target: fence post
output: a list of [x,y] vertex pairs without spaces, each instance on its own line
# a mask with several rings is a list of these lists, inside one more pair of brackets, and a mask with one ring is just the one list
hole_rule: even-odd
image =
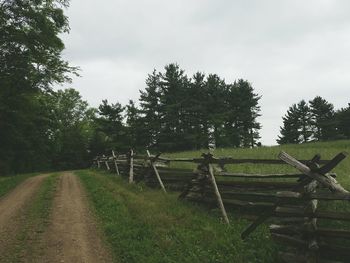
[[100,169],[101,167],[100,162],[100,158],[98,155],[97,160],[97,168]]
[[134,183],[134,179],[133,166],[133,156],[134,154],[133,149],[130,149],[129,156],[129,163],[130,167],[129,172],[129,183]]
[[217,186],[215,178],[212,164],[210,163],[212,158],[212,154],[208,153],[209,154],[204,154],[202,155],[204,158],[207,166],[211,181],[212,185],[213,186],[217,201],[222,214],[225,222],[227,224],[229,224],[229,220],[222,200],[221,195]]
[[117,163],[117,155],[116,157],[115,153],[113,149],[112,152],[114,162],[117,175],[120,175]]
[[108,162],[108,156],[107,158],[104,154],[103,156],[105,159],[105,164],[108,171],[110,170],[110,168]]
[[155,173],[159,183],[163,191],[166,193],[166,190],[163,183],[161,178],[155,165],[154,166],[154,161],[151,157],[149,150],[145,150],[147,151],[147,154],[149,158],[151,167],[152,167]]

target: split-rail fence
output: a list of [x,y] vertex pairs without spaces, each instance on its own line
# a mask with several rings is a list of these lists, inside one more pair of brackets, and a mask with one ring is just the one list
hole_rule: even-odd
[[[165,192],[169,190],[181,192],[179,198],[208,204],[219,208],[225,223],[230,224],[227,211],[233,209],[241,214],[248,214],[253,220],[240,236],[245,240],[258,226],[266,222],[270,224],[269,227],[272,238],[284,247],[280,255],[282,262],[350,262],[350,231],[333,226],[344,225],[341,221],[350,221],[350,213],[335,211],[334,205],[321,205],[320,202],[350,202],[350,193],[339,184],[336,179],[336,174],[331,172],[348,154],[340,153],[331,160],[321,160],[320,155],[316,155],[310,160],[297,160],[285,152],[281,152],[277,159],[253,159],[217,158],[209,153],[204,153],[200,158],[164,158],[161,154],[153,155],[147,150],[145,155],[140,155],[131,150],[125,154],[116,154],[113,150],[111,156],[99,156],[94,159],[93,166],[97,168],[106,169],[119,175],[128,177],[129,183],[136,183],[142,181],[150,187],[159,187]],[[249,164],[290,165],[296,169],[297,173],[265,174],[252,174],[227,172],[225,165]],[[194,169],[188,168],[175,168],[178,162],[195,164]]]

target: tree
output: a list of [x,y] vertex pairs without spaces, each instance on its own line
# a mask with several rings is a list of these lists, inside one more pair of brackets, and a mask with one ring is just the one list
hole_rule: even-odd
[[0,170],[5,173],[11,172],[29,171],[38,167],[47,168],[40,164],[45,163],[45,153],[38,150],[47,151],[44,139],[45,128],[47,124],[45,119],[35,114],[42,111],[41,105],[37,98],[42,90],[50,90],[53,83],[68,81],[69,77],[68,73],[76,72],[76,68],[71,67],[60,57],[64,46],[58,35],[69,31],[68,21],[63,12],[63,8],[68,6],[68,1],[41,0],[33,1],[7,0],[0,0],[0,81],[1,85],[0,94],[0,142],[2,146],[0,150]]
[[[261,124],[256,120],[260,115],[260,107],[258,103],[261,98],[258,94],[254,93],[254,89],[249,82],[242,79],[240,79],[233,84],[237,89],[237,95],[239,99],[237,103],[238,103],[238,109],[236,113],[235,113],[238,117],[238,124],[235,128],[239,130],[241,146],[246,147],[255,147],[258,143],[258,139],[260,138],[259,131],[261,128]],[[229,105],[232,107],[233,105]]]
[[335,113],[333,104],[328,102],[320,96],[316,96],[314,99],[309,101],[312,121],[313,132],[313,136],[316,140],[321,141],[330,140],[336,137],[335,117],[334,115]]
[[186,124],[184,139],[189,150],[190,149],[199,149],[208,148],[209,144],[209,126],[208,115],[206,105],[208,99],[208,95],[205,88],[206,88],[205,74],[198,72],[193,75],[193,76],[186,93],[183,103],[185,113],[183,117],[183,120]]
[[128,105],[126,107],[126,133],[127,137],[128,145],[134,149],[140,149],[144,150],[148,145],[148,139],[143,135],[148,133],[147,132],[144,125],[143,119],[140,114],[140,110],[135,105],[134,101],[130,100]]
[[183,103],[185,99],[187,87],[189,86],[189,81],[183,70],[176,64],[170,64],[165,66],[165,73],[160,73],[160,84],[159,107],[159,117],[161,120],[161,125],[157,143],[160,150],[179,150],[185,148],[187,143],[183,141],[186,123],[183,122],[183,118],[185,114],[185,110],[183,106]]
[[221,147],[225,145],[225,141],[223,135],[223,125],[226,115],[227,110],[225,106],[226,85],[224,81],[218,75],[214,74],[209,74],[206,80],[204,88],[205,88],[206,95],[204,103],[205,105],[205,113],[207,116],[207,122],[209,126],[208,128],[209,142],[208,146]]
[[335,116],[336,118],[336,124],[337,130],[339,134],[339,138],[346,139],[350,139],[350,104],[349,102],[348,107],[344,108],[342,108],[336,112]]
[[50,118],[50,124],[47,131],[49,137],[49,141],[52,146],[50,155],[51,155],[53,166],[57,169],[69,169],[86,167],[90,156],[88,150],[88,146],[89,140],[92,135],[92,120],[95,113],[94,109],[89,108],[87,102],[83,100],[79,92],[73,89],[66,89],[42,95],[42,97],[46,104],[47,114]]
[[309,106],[308,105],[305,100],[301,100],[297,105],[298,118],[299,122],[299,129],[301,138],[301,142],[309,142],[312,137],[312,117]]
[[146,87],[145,91],[140,90],[140,96],[139,100],[140,104],[140,108],[141,122],[143,123],[145,130],[143,136],[145,140],[146,147],[155,147],[158,143],[158,138],[160,131],[161,127],[160,110],[160,74],[154,70],[152,74],[149,74],[146,80]]
[[282,117],[283,121],[283,127],[280,127],[280,131],[281,135],[279,137],[278,135],[277,143],[280,144],[297,144],[301,142],[300,138],[299,123],[299,114],[298,109],[296,104],[293,104],[287,111],[286,116]]
[[[125,127],[123,123],[123,115],[125,108],[118,102],[114,104],[109,104],[107,100],[103,100],[101,105],[98,108],[98,117],[95,118],[96,132],[100,134],[93,137],[103,137],[105,142],[106,147],[103,152],[109,152],[116,149],[120,151],[126,151],[130,147],[125,140],[126,132]],[[101,152],[97,154],[103,154]]]

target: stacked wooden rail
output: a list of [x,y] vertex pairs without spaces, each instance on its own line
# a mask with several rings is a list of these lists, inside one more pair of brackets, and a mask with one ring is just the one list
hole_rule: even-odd
[[[277,242],[284,245],[285,249],[280,254],[282,262],[350,262],[350,230],[322,226],[336,222],[340,225],[339,221],[350,221],[350,213],[320,209],[319,202],[349,202],[350,194],[337,182],[335,174],[330,171],[335,167],[346,157],[346,153],[340,153],[331,160],[322,160],[318,154],[310,160],[297,160],[284,152],[280,152],[279,159],[274,160],[262,159],[250,159],[216,158],[211,154],[204,154],[199,158],[164,158],[159,155],[151,155],[147,150],[147,155],[139,155],[131,151],[126,154],[118,155],[113,152],[111,156],[100,156],[94,159],[94,166],[112,171],[122,176],[127,176],[130,183],[143,181],[149,186],[162,188],[165,193],[167,189],[181,191],[179,198],[200,202],[219,207],[224,221],[229,224],[227,209],[246,214],[254,215],[255,219],[242,234],[243,239],[250,235],[258,226],[266,221],[270,223],[270,230],[272,238]],[[255,165],[263,164],[276,165],[290,165],[297,169],[298,173],[270,174],[259,174],[233,173],[226,170],[227,165],[248,164]],[[192,168],[177,168],[177,163],[187,163],[192,164]]]

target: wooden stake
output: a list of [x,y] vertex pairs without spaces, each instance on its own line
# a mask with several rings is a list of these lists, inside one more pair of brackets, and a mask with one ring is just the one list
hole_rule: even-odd
[[130,164],[129,177],[129,183],[134,183],[134,179],[133,166],[133,149],[130,149],[130,153],[129,160]]
[[[163,191],[166,193],[166,190],[159,174],[157,168],[156,170],[156,166],[155,166],[153,161],[150,158],[150,162],[153,169],[155,173],[159,183]],[[149,150],[147,150],[147,153],[148,157],[151,157]]]
[[110,170],[110,168],[108,162],[108,157],[106,157],[104,156],[106,160],[105,159],[105,164],[108,171]]
[[120,175],[117,163],[117,158],[113,150],[112,149],[112,153],[114,161],[116,171],[117,175]]
[[209,174],[211,178],[211,180],[215,193],[218,203],[224,219],[225,221],[225,223],[229,224],[229,220],[223,203],[221,196],[216,183],[215,177],[213,172],[213,168],[212,164],[209,163],[208,166]]

